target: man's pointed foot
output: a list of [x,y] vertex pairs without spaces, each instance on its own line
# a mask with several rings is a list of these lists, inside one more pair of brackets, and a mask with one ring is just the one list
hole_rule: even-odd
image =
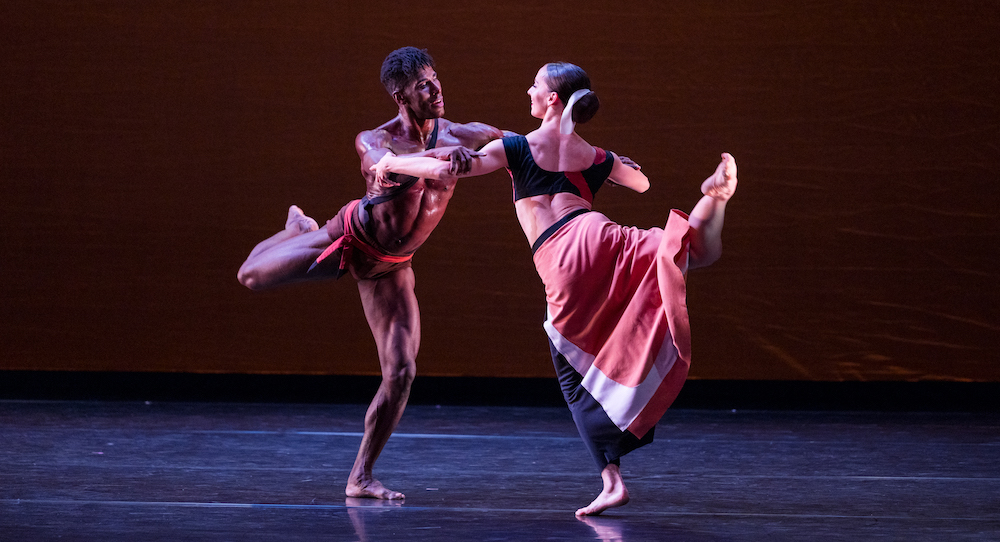
[[318,229],[318,225],[315,220],[305,215],[303,211],[296,204],[289,207],[285,228],[287,230],[291,230],[298,234],[303,233],[307,233]]

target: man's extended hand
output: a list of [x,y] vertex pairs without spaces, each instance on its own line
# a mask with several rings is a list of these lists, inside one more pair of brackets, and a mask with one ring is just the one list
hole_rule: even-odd
[[630,167],[636,170],[641,170],[641,166],[639,166],[636,162],[629,158],[624,156],[618,156],[623,165]]
[[473,159],[480,156],[484,156],[482,152],[475,151],[463,146],[455,146],[435,149],[430,154],[435,158],[450,162],[449,169],[449,173],[456,176],[468,173],[471,169],[473,163]]

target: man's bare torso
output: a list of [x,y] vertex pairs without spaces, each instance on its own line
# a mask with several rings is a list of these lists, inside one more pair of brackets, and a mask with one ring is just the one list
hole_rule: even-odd
[[[430,179],[420,179],[390,200],[375,205],[371,210],[372,230],[379,245],[396,253],[413,252],[423,244],[440,221],[454,192],[456,180],[445,181]],[[458,124],[442,118],[438,120],[438,133],[435,148],[462,146],[472,149],[477,149],[500,134],[497,129],[480,123]],[[424,152],[426,143],[403,138],[395,128],[395,119],[370,132],[366,136],[384,140],[385,146],[396,155]],[[377,183],[373,173],[367,170],[362,159],[362,168],[366,182],[366,193],[370,198],[394,191],[398,187],[384,187]]]

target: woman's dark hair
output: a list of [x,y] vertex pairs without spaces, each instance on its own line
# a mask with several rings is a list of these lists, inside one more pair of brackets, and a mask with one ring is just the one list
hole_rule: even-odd
[[[565,105],[575,91],[582,89],[591,89],[591,83],[589,77],[583,69],[573,64],[565,62],[554,62],[546,65],[546,74],[549,86],[558,96]],[[600,102],[596,93],[592,91],[579,98],[574,104],[572,114],[572,120],[577,123],[586,123],[595,115],[600,106]]]
[[380,78],[387,91],[392,95],[401,90],[416,78],[424,67],[434,68],[434,61],[426,50],[408,46],[395,50],[386,57],[382,65]]

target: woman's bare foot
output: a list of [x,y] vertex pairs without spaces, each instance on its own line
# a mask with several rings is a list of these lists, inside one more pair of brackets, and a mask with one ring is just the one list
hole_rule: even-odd
[[314,231],[318,229],[318,225],[315,220],[305,215],[303,211],[296,205],[289,206],[285,229],[292,232],[297,235],[298,234]]
[[718,200],[725,201],[732,197],[736,189],[737,183],[737,169],[734,157],[727,153],[723,153],[721,161],[714,174],[704,181],[701,188],[703,194]]
[[627,489],[624,484],[618,465],[610,464],[605,467],[601,474],[604,486],[602,493],[588,506],[577,510],[575,515],[582,516],[597,515],[609,508],[623,506],[629,502],[629,494]]
[[362,482],[350,482],[345,490],[348,497],[367,498],[395,500],[403,499],[406,497],[402,493],[390,490],[386,488],[378,480],[372,479]]

